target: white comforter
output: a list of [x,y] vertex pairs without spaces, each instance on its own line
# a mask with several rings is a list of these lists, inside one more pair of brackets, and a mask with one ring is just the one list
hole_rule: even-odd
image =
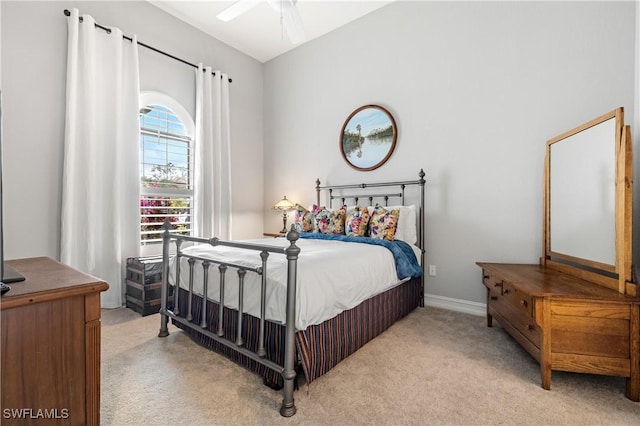
[[[343,311],[350,309],[367,299],[399,284],[392,252],[383,246],[328,240],[299,239],[297,243],[301,250],[299,255],[297,273],[298,282],[296,302],[296,329],[302,330],[331,318]],[[284,324],[286,313],[286,291],[287,263],[285,254],[270,253],[267,265],[267,288],[266,319]],[[204,244],[183,249],[183,253],[253,267],[262,266],[259,252],[219,246],[215,247]],[[248,271],[245,277],[243,311],[256,317],[260,317],[260,298],[261,276]],[[228,268],[225,278],[225,306],[238,309],[238,276],[235,269]],[[219,302],[219,274],[217,266],[212,264],[209,271],[208,298]],[[197,261],[194,272],[194,291],[201,296],[203,289],[203,268]],[[243,241],[286,248],[290,243],[283,238]],[[188,290],[189,268],[185,258],[181,263],[180,286]],[[170,282],[175,284],[175,265],[171,267]],[[418,249],[414,247],[418,259]]]

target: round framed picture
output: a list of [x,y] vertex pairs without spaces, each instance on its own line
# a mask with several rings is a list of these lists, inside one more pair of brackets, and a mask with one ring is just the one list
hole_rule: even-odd
[[346,162],[356,170],[365,171],[373,170],[384,164],[389,158],[394,150],[397,138],[397,130],[395,121],[391,114],[384,108],[378,105],[365,105],[355,110],[346,120],[341,130],[340,141],[341,153]]

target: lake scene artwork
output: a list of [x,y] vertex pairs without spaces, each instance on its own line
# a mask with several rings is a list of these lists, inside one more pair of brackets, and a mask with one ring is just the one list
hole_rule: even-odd
[[355,111],[345,124],[342,133],[342,152],[347,162],[355,168],[365,170],[371,170],[380,166],[388,159],[395,145],[395,124],[392,117],[384,108],[376,106],[366,106]]

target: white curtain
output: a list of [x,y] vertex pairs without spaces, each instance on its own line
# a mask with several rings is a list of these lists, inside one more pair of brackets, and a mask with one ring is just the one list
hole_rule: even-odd
[[231,239],[231,189],[230,144],[229,89],[228,75],[216,70],[213,76],[211,67],[204,67],[200,63],[196,73],[196,92],[195,189],[194,211],[195,217],[195,232],[197,236],[216,237],[223,239]]
[[135,35],[132,42],[124,40],[119,29],[112,27],[110,33],[95,27],[95,21],[90,15],[83,15],[80,23],[78,9],[73,9],[68,20],[68,43],[64,161],[62,207],[61,262],[107,281],[110,287],[101,297],[102,308],[120,307],[123,302],[122,284],[126,258],[139,255],[139,246],[139,101],[138,47]]

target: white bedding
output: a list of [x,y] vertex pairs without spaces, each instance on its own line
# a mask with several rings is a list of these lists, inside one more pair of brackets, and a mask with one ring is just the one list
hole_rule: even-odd
[[[398,280],[393,256],[390,250],[382,246],[330,240],[301,239],[296,242],[301,251],[299,255],[297,273],[298,282],[296,304],[296,329],[302,330],[331,318],[343,311],[353,308],[368,298],[383,292],[403,282]],[[267,292],[266,319],[284,324],[286,312],[286,289],[287,267],[286,254],[270,253],[267,265]],[[183,253],[253,267],[261,266],[260,252],[219,246],[213,247],[207,244],[184,248]],[[244,285],[244,312],[260,317],[260,296],[261,276],[252,272],[247,272]],[[228,268],[225,278],[225,306],[238,309],[238,276],[235,269]],[[209,269],[208,299],[219,302],[219,274],[217,265],[212,264]],[[197,261],[194,272],[194,292],[201,296],[203,285],[203,272],[201,264]],[[290,243],[284,238],[242,241],[286,248]],[[186,259],[182,257],[180,286],[188,290],[189,269]],[[170,282],[175,284],[175,265],[171,265]],[[412,245],[418,260],[419,249]]]

